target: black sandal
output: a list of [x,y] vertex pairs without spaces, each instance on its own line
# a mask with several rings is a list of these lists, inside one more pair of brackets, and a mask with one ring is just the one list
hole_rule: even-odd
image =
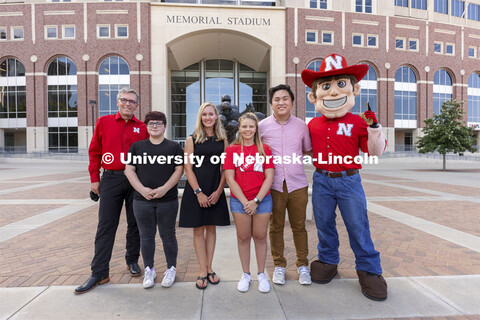
[[219,283],[220,281],[220,279],[218,277],[217,275],[218,281],[215,282],[211,280],[210,279],[211,276],[213,280],[215,278],[213,277],[217,274],[214,272],[210,273],[207,273],[208,282],[212,284],[213,285],[215,285]]
[[198,280],[202,280],[202,285],[206,284],[204,285],[206,286],[202,286],[204,287],[198,285],[198,283],[196,283],[196,287],[201,290],[202,290],[206,289],[208,285],[208,281],[209,281],[207,277],[209,276],[207,275],[206,277],[202,277],[198,276],[197,278],[197,282]]

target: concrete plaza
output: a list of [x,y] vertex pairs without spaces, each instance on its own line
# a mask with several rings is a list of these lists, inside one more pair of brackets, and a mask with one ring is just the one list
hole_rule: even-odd
[[[365,165],[361,174],[367,198],[372,237],[381,257],[384,274],[389,286],[389,298],[382,303],[366,299],[361,293],[355,271],[354,257],[348,243],[348,237],[340,215],[337,220],[339,230],[341,259],[338,276],[329,284],[299,285],[291,230],[286,228],[287,283],[282,286],[273,285],[270,294],[258,293],[256,280],[244,295],[235,289],[241,274],[234,226],[217,228],[217,243],[214,267],[222,282],[203,291],[195,288],[198,266],[193,248],[191,229],[177,228],[179,251],[176,282],[170,289],[162,288],[160,284],[166,266],[161,241],[157,240],[156,260],[157,284],[153,289],[146,290],[141,287],[142,278],[131,278],[126,268],[124,257],[126,224],[124,213],[117,233],[110,269],[111,282],[83,295],[75,296],[72,291],[89,277],[96,228],[98,204],[88,198],[89,180],[86,161],[33,160],[0,158],[0,319],[383,319],[404,318],[427,319],[480,319],[480,161],[447,161],[447,172],[441,171],[441,160],[415,158],[381,159],[379,165]],[[309,260],[314,261],[316,254],[316,230],[313,222],[308,220],[309,246]],[[268,252],[267,271],[271,278],[274,269],[271,256]],[[256,279],[255,261],[252,247],[252,275]],[[307,168],[310,179],[313,169]]]

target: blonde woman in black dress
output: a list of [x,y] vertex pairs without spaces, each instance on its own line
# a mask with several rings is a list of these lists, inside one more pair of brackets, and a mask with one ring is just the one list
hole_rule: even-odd
[[196,282],[197,289],[205,289],[208,284],[218,284],[220,280],[213,270],[212,265],[216,241],[216,226],[224,226],[230,224],[228,208],[224,191],[225,179],[222,168],[220,157],[228,145],[226,134],[219,118],[218,110],[212,103],[206,102],[200,106],[195,127],[195,132],[187,138],[184,151],[190,159],[191,155],[204,156],[202,165],[198,167],[198,162],[188,161],[185,165],[185,172],[188,181],[185,187],[181,205],[179,227],[193,228],[193,242],[200,268],[199,275]]

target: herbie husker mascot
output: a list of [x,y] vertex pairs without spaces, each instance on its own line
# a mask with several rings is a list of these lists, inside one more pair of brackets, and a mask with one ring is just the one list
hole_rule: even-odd
[[[386,140],[373,112],[369,110],[360,116],[350,112],[355,103],[355,98],[360,92],[359,81],[368,73],[368,65],[362,64],[348,66],[345,58],[337,54],[331,54],[322,61],[319,71],[303,70],[301,76],[304,83],[313,90],[308,95],[308,99],[322,115],[311,120],[308,125],[312,141],[314,164],[316,168],[313,177],[313,186],[312,201],[318,237],[318,259],[311,264],[312,280],[319,283],[328,283],[336,276],[339,260],[339,242],[335,219],[336,215],[335,211],[338,206],[348,232],[350,245],[355,255],[356,268],[362,292],[368,298],[379,301],[387,299],[387,284],[382,275],[379,252],[375,250],[370,234],[366,200],[359,173],[362,166],[352,161],[358,154],[360,149],[369,155],[381,156],[386,146]],[[328,163],[329,156],[339,156],[346,161],[342,163]]]

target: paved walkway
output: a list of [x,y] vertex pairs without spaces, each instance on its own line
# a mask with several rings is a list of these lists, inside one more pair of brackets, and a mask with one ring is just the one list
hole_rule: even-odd
[[[213,267],[222,280],[218,286],[209,286],[204,292],[196,289],[193,282],[197,275],[198,266],[192,244],[191,230],[178,228],[179,253],[176,282],[172,288],[166,289],[157,284],[153,289],[143,290],[140,279],[131,278],[125,268],[124,255],[126,224],[123,214],[118,232],[111,264],[111,282],[81,296],[75,296],[71,291],[90,276],[89,264],[92,257],[98,205],[88,199],[89,185],[86,162],[71,162],[0,159],[0,319],[246,319],[390,319],[395,318],[480,319],[480,162],[447,161],[448,172],[441,172],[441,160],[407,159],[380,159],[380,164],[365,166],[361,173],[367,197],[372,236],[377,249],[381,254],[382,264],[389,287],[389,298],[384,302],[374,302],[362,296],[354,268],[354,257],[348,245],[348,237],[341,218],[337,219],[341,245],[339,275],[328,285],[299,286],[291,231],[286,229],[287,284],[283,286],[272,285],[270,294],[259,294],[255,281],[248,293],[242,294],[235,289],[241,270],[237,252],[234,226],[217,228],[217,247]],[[310,220],[306,225],[309,233],[309,261],[315,260],[316,236],[314,223]],[[160,239],[158,239],[156,257],[157,282],[161,281],[161,274],[166,266]],[[268,253],[267,272],[272,277],[273,264]],[[252,248],[252,274],[256,273]]]

